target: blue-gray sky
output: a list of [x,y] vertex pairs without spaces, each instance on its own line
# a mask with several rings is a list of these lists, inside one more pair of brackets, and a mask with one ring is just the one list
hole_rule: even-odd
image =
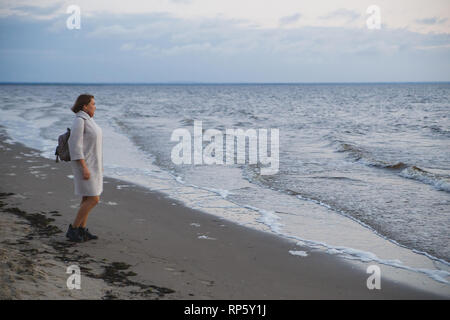
[[[0,82],[7,82],[201,82],[337,82],[450,81],[450,0],[412,1],[319,0],[311,1],[287,0],[216,0],[84,1],[22,0],[8,1],[0,0]],[[76,4],[81,10],[81,29],[69,30],[66,25],[68,6]],[[365,11],[373,3],[380,8],[381,29],[368,29],[366,22],[372,14]]]

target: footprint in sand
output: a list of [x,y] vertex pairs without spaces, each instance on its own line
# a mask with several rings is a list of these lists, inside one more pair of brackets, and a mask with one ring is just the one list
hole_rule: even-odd
[[186,271],[182,270],[178,271],[173,268],[167,267],[166,266],[165,270],[169,271],[174,275],[180,275],[184,272]]

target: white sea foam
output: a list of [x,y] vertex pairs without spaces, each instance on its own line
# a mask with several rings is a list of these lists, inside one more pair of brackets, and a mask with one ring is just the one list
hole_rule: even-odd
[[32,152],[28,153],[20,153],[23,155],[27,157],[34,157],[39,156],[39,153],[35,152]]
[[229,190],[219,189],[205,187],[204,190],[207,190],[215,193],[219,195],[224,199],[225,199],[231,194],[232,194]]
[[183,177],[178,176],[174,179],[178,182],[184,184],[185,183],[182,178]]
[[44,168],[50,166],[49,164],[43,164],[45,165],[35,166],[30,166],[29,169],[40,168]]
[[304,257],[307,257],[308,256],[307,252],[303,251],[295,251],[291,250],[288,252],[292,255]]
[[262,215],[258,218],[258,221],[268,226],[274,232],[278,234],[282,234],[281,229],[283,225],[278,221],[280,221],[280,217],[276,215],[274,211],[271,211],[262,209],[247,205],[243,206],[248,209],[250,209],[258,212]]
[[442,175],[436,174],[420,169],[416,167],[408,167],[401,171],[400,174],[403,177],[411,179],[417,180],[430,185],[439,190],[450,192],[450,177]]
[[324,248],[327,253],[338,255],[344,258],[352,260],[358,260],[362,262],[375,262],[393,267],[424,274],[433,279],[439,282],[447,284],[450,282],[447,280],[450,276],[450,272],[443,270],[437,270],[421,268],[415,268],[405,265],[400,261],[396,259],[391,260],[385,259],[381,259],[373,253],[357,249],[330,245],[323,242],[304,239],[294,236],[294,237],[300,241],[296,244],[300,246],[305,246],[318,249],[319,248]]
[[117,189],[119,190],[124,188],[131,187],[131,185],[117,185],[116,188]]
[[10,138],[6,138],[8,139],[2,140],[6,143],[12,145],[14,145],[18,143],[18,141],[14,141],[14,140]]
[[[42,151],[42,153],[53,156],[55,145],[55,141],[44,138],[41,134],[41,129],[53,125],[59,118],[50,116],[34,119],[27,119],[22,116],[25,114],[29,114],[29,109],[25,113],[23,108],[18,108],[2,113],[1,124],[5,126],[8,134],[11,138],[6,140],[7,143],[13,144],[19,142],[31,147]],[[35,152],[25,155],[28,156],[33,156]]]
[[198,236],[198,239],[212,240],[216,240],[216,238],[213,238],[206,235],[200,235],[202,236]]

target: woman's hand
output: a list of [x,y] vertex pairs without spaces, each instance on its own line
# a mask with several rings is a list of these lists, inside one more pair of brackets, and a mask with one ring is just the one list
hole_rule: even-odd
[[87,180],[90,178],[90,173],[87,167],[83,167],[83,177],[86,181]]
[[76,161],[80,164],[81,168],[82,166],[83,179],[88,180],[90,177],[90,173],[88,169],[87,165],[84,159],[80,159]]

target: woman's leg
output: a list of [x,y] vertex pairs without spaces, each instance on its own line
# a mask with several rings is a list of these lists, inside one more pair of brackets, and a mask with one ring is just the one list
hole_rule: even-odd
[[89,213],[92,209],[94,207],[98,204],[99,200],[99,196],[83,196],[77,216],[73,224],[72,225],[73,228],[81,227],[85,227],[87,222],[87,218],[89,214]]
[[[99,202],[99,196],[92,196],[88,198],[93,198],[90,200],[94,203],[91,209],[96,206]],[[89,215],[90,211],[85,215],[84,219],[81,224],[81,227],[85,228],[87,223],[88,213]]]

